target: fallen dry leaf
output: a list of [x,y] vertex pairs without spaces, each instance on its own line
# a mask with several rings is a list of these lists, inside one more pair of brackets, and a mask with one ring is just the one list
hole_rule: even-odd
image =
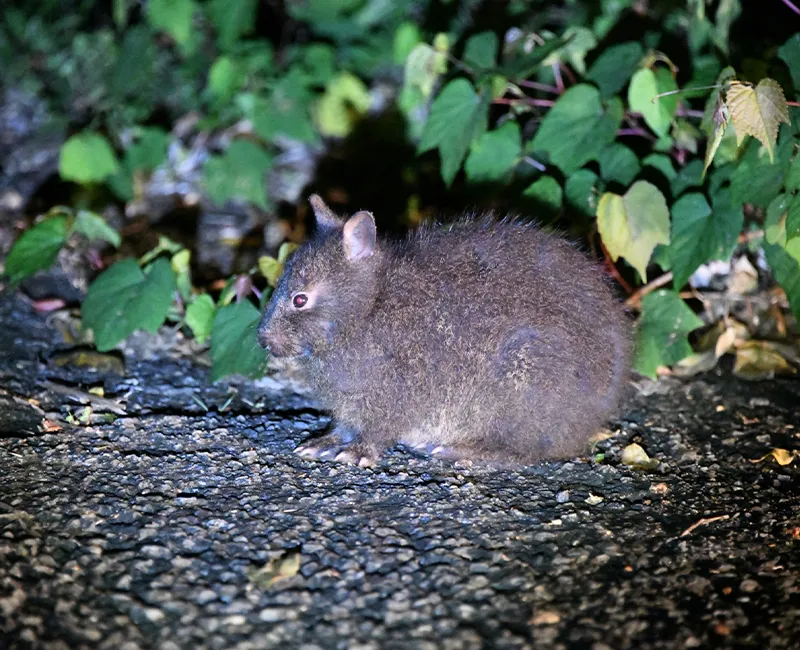
[[292,577],[298,573],[301,563],[302,555],[296,551],[290,551],[282,556],[271,560],[265,565],[261,567],[251,567],[247,569],[247,575],[251,582],[261,589],[266,589],[281,580]]
[[635,469],[653,469],[658,466],[658,461],[650,458],[643,448],[635,442],[627,446],[623,451],[621,460],[623,464],[631,467]]
[[784,466],[791,464],[796,458],[800,457],[800,452],[796,451],[790,451],[780,448],[775,448],[769,452],[769,453],[758,459],[751,459],[751,463],[759,463],[771,457],[774,458],[779,465]]

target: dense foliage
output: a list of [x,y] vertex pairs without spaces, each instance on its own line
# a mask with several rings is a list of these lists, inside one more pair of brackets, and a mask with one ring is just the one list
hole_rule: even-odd
[[[240,125],[228,143],[204,162],[204,193],[220,204],[233,197],[267,209],[272,204],[265,180],[286,141],[318,145],[347,136],[369,110],[386,110],[385,93],[407,121],[407,135],[419,152],[438,151],[441,180],[446,187],[467,184],[501,185],[538,205],[540,215],[598,233],[609,266],[634,295],[631,304],[639,310],[637,368],[648,376],[693,354],[686,335],[711,322],[700,319],[680,294],[699,267],[714,260],[728,260],[739,246],[765,258],[796,317],[800,317],[800,166],[795,96],[800,84],[800,33],[781,33],[780,22],[800,20],[789,3],[769,0],[749,9],[767,27],[750,35],[740,0],[504,2],[409,0],[288,0],[284,3],[250,0],[116,0],[108,16],[93,2],[74,0],[72,13],[53,0],[5,11],[0,29],[0,60],[6,81],[36,90],[73,129],[60,154],[60,177],[85,186],[106,185],[121,202],[133,200],[142,181],[163,164],[174,135],[166,128],[191,111],[199,112],[201,129],[211,132]],[[264,298],[249,277],[235,277],[215,296],[192,287],[188,251],[166,239],[142,259],[120,259],[99,275],[90,287],[83,308],[84,325],[93,330],[98,349],[109,350],[136,329],[156,330],[168,319],[180,321],[199,340],[210,339],[215,378],[233,372],[256,375],[263,369],[263,357],[240,341],[250,340],[259,314],[247,296]],[[86,206],[55,209],[21,235],[7,259],[5,273],[14,282],[50,265],[74,232],[119,246],[119,235]],[[254,273],[274,286],[290,247],[275,258],[263,257]]]

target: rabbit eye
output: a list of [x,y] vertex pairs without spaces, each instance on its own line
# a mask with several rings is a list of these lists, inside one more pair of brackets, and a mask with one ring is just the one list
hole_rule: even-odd
[[308,296],[304,293],[297,293],[292,299],[292,303],[295,308],[300,309],[306,305],[308,301]]

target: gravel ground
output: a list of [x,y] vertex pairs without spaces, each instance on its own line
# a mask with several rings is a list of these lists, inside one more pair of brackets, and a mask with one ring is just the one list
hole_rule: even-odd
[[[685,383],[661,381],[649,395],[636,394],[594,457],[511,470],[456,466],[395,449],[373,470],[299,459],[291,449],[328,424],[311,402],[273,379],[208,386],[204,368],[182,357],[131,354],[101,369],[60,362],[58,331],[13,296],[0,299],[0,549],[0,648],[111,648],[115,650],[203,648],[589,648],[593,650],[676,648],[800,648],[800,489],[798,461],[782,467],[772,458],[753,463],[775,448],[800,449],[800,381],[745,383],[720,373]],[[635,441],[660,463],[654,470],[636,470],[621,464],[622,450]],[[86,418],[85,401],[93,406],[88,425],[65,425],[66,414]],[[103,386],[103,400],[86,393],[90,386]]]

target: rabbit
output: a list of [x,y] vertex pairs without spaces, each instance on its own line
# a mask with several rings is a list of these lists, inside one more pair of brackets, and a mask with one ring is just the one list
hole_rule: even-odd
[[568,240],[516,219],[463,218],[451,224],[423,226],[403,240],[392,242],[378,238],[373,214],[362,210],[343,220],[316,195],[309,198],[316,217],[316,234],[291,255],[258,327],[258,342],[277,358],[290,358],[332,417],[331,431],[296,448],[302,456],[353,463],[363,467],[375,464],[384,450],[398,443],[448,459],[469,462],[528,464],[544,459],[579,455],[589,439],[619,407],[627,382],[632,345],[629,321],[601,270]]

